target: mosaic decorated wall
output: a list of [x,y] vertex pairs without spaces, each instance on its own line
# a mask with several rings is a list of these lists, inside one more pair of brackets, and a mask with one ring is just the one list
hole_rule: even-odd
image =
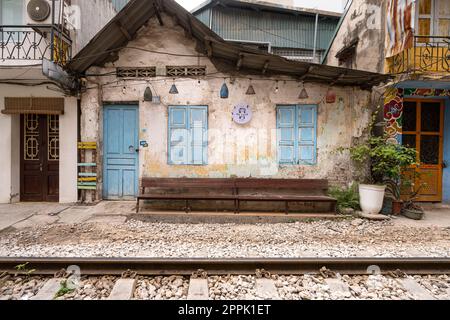
[[425,97],[450,97],[450,90],[436,89],[398,88],[390,88],[385,92],[384,112],[384,116],[386,123],[386,131],[389,141],[396,143],[401,143],[402,122],[403,106],[403,97]]

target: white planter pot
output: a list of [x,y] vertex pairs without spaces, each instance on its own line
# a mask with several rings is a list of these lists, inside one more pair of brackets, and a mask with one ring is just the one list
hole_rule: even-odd
[[383,203],[386,186],[370,185],[365,185],[361,184],[360,186],[359,184],[360,204],[361,208],[364,213],[369,214],[379,214],[383,206]]

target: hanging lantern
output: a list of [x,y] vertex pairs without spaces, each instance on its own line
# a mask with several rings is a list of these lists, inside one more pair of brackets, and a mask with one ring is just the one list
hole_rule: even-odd
[[227,99],[229,96],[229,90],[225,82],[224,82],[221,88],[220,93],[220,98],[225,99]]
[[254,89],[252,85],[250,84],[247,90],[246,95],[254,95],[256,94]]
[[326,95],[326,103],[335,103],[336,101],[336,94],[332,88],[329,88]]
[[179,93],[177,88],[175,84],[175,79],[173,79],[173,83],[170,89],[169,94],[177,94]]
[[144,93],[144,101],[151,102],[153,101],[153,95],[151,90],[149,86],[147,86]]
[[252,79],[250,79],[250,84],[246,92],[246,95],[255,95],[255,91],[252,84]]
[[299,96],[299,99],[308,99],[309,97],[309,96],[305,87],[303,83],[303,90],[302,88],[301,92]]
[[276,84],[275,93],[278,93],[279,91],[279,84],[278,86],[279,81],[277,79]]

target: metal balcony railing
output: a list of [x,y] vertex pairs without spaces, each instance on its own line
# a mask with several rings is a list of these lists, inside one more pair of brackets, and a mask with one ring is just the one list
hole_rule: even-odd
[[0,25],[0,64],[8,64],[13,61],[21,62],[26,61],[33,63],[46,58],[62,66],[69,62],[72,56],[72,41],[65,33],[60,31],[57,26],[51,25]]
[[436,73],[446,73],[450,72],[450,37],[432,36],[424,36],[414,36],[414,43],[412,48],[405,50],[388,60],[388,65],[389,73],[396,74],[408,72],[413,73],[425,73],[429,72]]

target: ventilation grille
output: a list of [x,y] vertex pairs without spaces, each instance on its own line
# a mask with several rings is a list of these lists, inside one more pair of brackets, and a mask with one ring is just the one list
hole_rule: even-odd
[[200,76],[205,76],[206,74],[206,66],[167,66],[166,69],[166,75],[168,76],[179,77]]
[[143,67],[139,68],[117,68],[117,73],[116,73],[118,78],[141,78],[156,77],[156,67]]

